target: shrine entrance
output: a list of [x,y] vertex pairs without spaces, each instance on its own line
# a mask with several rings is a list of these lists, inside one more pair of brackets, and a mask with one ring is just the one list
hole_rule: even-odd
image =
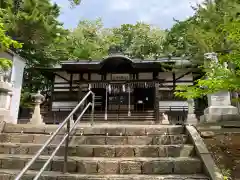
[[110,83],[104,88],[94,88],[92,89],[96,96],[95,103],[96,103],[95,110],[98,112],[100,112],[117,113],[142,112],[153,110],[154,110],[154,100],[155,88],[153,87],[135,87],[125,83]]

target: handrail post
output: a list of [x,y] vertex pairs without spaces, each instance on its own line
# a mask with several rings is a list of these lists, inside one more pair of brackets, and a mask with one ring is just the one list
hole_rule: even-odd
[[92,102],[91,106],[92,104],[91,117],[91,126],[93,126],[94,121],[94,117],[95,103],[95,93],[92,93]]
[[66,173],[67,171],[68,157],[68,150],[69,140],[70,126],[70,119],[72,118],[69,118],[67,122],[67,127],[66,131],[67,137],[65,143],[65,149],[64,158],[64,162],[63,173]]

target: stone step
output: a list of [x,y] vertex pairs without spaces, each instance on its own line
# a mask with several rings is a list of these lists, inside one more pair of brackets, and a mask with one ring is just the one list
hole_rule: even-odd
[[[155,115],[154,114],[150,114],[144,115],[145,114],[139,115],[135,115],[129,116],[126,114],[122,114],[118,115],[116,114],[112,114],[114,115],[109,115],[108,114],[107,119],[111,120],[112,118],[114,119],[118,118],[123,119],[123,118],[132,119],[134,120],[139,118],[140,119],[149,119],[147,118],[151,119],[155,118]],[[99,118],[103,118],[104,120],[105,116],[104,114],[102,115],[94,115],[94,118],[98,119]],[[89,115],[84,115],[83,118],[90,118],[93,116]]]
[[[183,126],[167,125],[140,125],[130,124],[132,125],[126,124],[110,124],[106,123],[102,124],[97,124],[93,126],[92,126],[88,123],[80,123],[76,128],[73,133],[75,135],[105,135],[112,136],[110,135],[116,136],[120,135],[124,136],[125,135],[129,136],[133,135],[138,136],[153,135],[174,134],[181,134],[185,133],[185,130]],[[55,125],[39,126],[37,127],[33,125],[18,124],[16,125],[10,124],[6,124],[4,128],[3,132],[8,133],[21,133],[42,134],[50,134],[54,132],[59,126],[60,125]],[[58,134],[63,134],[65,133],[65,129],[64,129]]]
[[[103,124],[122,124],[127,125],[125,124],[134,125],[158,125],[159,123],[160,122],[156,122],[153,118],[153,120],[149,119],[151,120],[136,120],[132,121],[126,120],[125,119],[120,121],[115,119],[111,120],[99,119],[97,120],[98,121],[94,120],[94,124],[96,125]],[[83,123],[87,123],[91,122],[91,119],[82,119],[80,123],[82,124]]]
[[[181,134],[179,135],[163,135],[133,136],[94,136],[90,135],[86,136],[87,135],[79,136],[72,136],[69,144],[73,146],[85,144],[96,145],[127,145],[125,144],[134,145],[161,145],[180,144],[184,144],[188,143],[189,140],[187,135]],[[0,142],[5,143],[9,142],[14,143],[32,143],[41,144],[45,143],[50,136],[51,135],[41,134],[30,134],[10,133],[4,133],[0,134]],[[57,135],[52,142],[52,144],[57,144],[61,142],[63,135]]]
[[[145,118],[150,117],[155,117],[155,114],[154,113],[144,114],[133,114],[130,116],[129,117],[127,113],[125,114],[108,114],[107,117],[110,118],[115,117],[113,118],[118,117],[124,117],[131,118],[135,118],[140,117],[138,118],[147,117]],[[95,114],[94,117],[98,118],[99,117],[103,117],[104,119],[105,115],[103,114]],[[85,114],[85,115],[82,116],[84,117],[90,117],[93,115],[89,114]]]
[[[130,175],[97,175],[77,174],[70,174],[68,173],[64,174],[60,172],[56,172],[46,171],[42,174],[42,176],[41,180],[43,179],[45,180],[49,179],[54,180],[211,180],[205,176],[200,174],[188,175],[181,174],[177,175],[136,175],[138,174]],[[0,179],[7,180],[13,180],[19,171],[15,170],[0,169]],[[33,176],[38,172],[36,171],[28,171],[26,175],[21,179],[24,180],[28,180],[33,178]]]
[[[118,145],[114,146],[110,145],[89,145],[69,146],[68,151],[68,156],[91,157],[189,157],[195,155],[194,146],[192,145],[187,144],[183,145],[135,145],[137,146],[131,145]],[[0,143],[0,154],[27,154],[31,155],[36,153],[40,149],[42,145],[41,144],[19,143],[21,144],[7,143]],[[47,148],[41,155],[51,155],[54,150],[57,147],[53,145]],[[57,154],[59,156],[64,156],[65,149],[63,145]]]
[[[195,174],[202,173],[202,164],[200,160],[196,158],[185,157],[175,158],[151,158],[137,157],[114,158],[110,158],[88,157],[90,158],[82,157],[76,157],[72,156],[68,158],[67,171],[72,173],[91,174],[154,174]],[[1,154],[0,157],[1,165],[1,169],[22,169],[24,166],[32,157],[31,155],[15,155]],[[62,171],[64,161],[63,157],[54,157],[53,161],[49,165],[46,170],[53,171]],[[50,156],[42,156],[31,166],[30,170],[39,170]]]
[[[129,122],[134,121],[132,122],[137,121],[154,121],[156,118],[152,116],[150,117],[125,117],[123,116],[119,117],[115,116],[117,117],[108,117],[106,121],[110,121],[108,122],[115,121],[131,121]],[[104,121],[106,119],[103,117],[95,117],[94,120],[96,122],[100,121]],[[91,117],[83,117],[82,120],[85,121],[91,121]]]

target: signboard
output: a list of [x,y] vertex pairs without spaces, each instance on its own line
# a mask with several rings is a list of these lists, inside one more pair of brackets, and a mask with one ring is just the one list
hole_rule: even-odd
[[112,80],[119,81],[129,80],[130,79],[130,75],[128,74],[112,74]]
[[227,106],[231,104],[230,98],[230,94],[227,92],[223,93],[223,92],[220,93],[212,94],[210,97],[212,107],[213,106]]

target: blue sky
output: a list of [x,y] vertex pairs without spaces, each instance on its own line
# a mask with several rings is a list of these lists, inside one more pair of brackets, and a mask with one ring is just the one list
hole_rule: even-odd
[[65,27],[70,29],[76,27],[80,19],[91,19],[93,20],[100,17],[103,21],[105,27],[115,27],[125,23],[134,23],[138,21],[142,21],[150,24],[158,26],[164,29],[169,28],[174,24],[173,18],[180,20],[183,20],[192,15],[193,15],[193,10],[190,8],[203,0],[83,0],[81,5],[71,10],[68,0],[52,0],[61,6],[61,15],[59,18],[61,22],[63,22]]

